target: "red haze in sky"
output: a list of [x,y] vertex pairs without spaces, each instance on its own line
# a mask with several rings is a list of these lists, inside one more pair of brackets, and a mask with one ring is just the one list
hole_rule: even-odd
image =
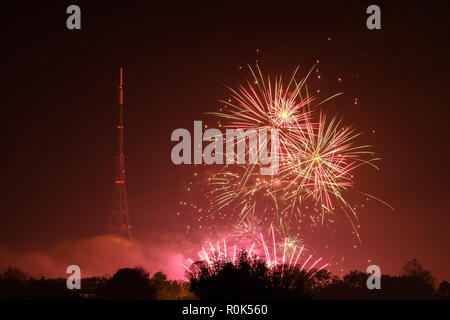
[[[303,72],[320,60],[320,78],[311,79],[322,97],[345,92],[325,105],[326,112],[340,116],[363,133],[361,144],[370,144],[381,159],[378,170],[367,170],[357,175],[358,189],[381,198],[395,208],[395,213],[372,201],[360,213],[362,244],[354,249],[355,239],[345,219],[336,219],[336,233],[324,235],[319,231],[307,236],[306,242],[328,261],[336,264],[334,272],[340,276],[340,266],[347,272],[354,269],[364,270],[370,264],[379,264],[383,273],[397,273],[406,261],[416,258],[439,279],[449,279],[449,163],[448,132],[449,42],[447,10],[442,10],[437,3],[387,3],[382,5],[382,30],[368,30],[365,23],[367,3],[351,2],[347,3],[311,1],[267,2],[206,2],[159,6],[147,1],[123,2],[79,1],[83,16],[81,31],[68,31],[65,24],[67,3],[22,5],[10,3],[3,18],[2,55],[0,85],[2,89],[2,170],[0,224],[0,267],[17,266],[32,274],[63,277],[68,264],[78,264],[85,275],[113,274],[119,267],[141,264],[153,272],[160,269],[172,277],[182,276],[184,271],[176,265],[183,258],[193,257],[201,242],[185,236],[186,225],[192,223],[191,217],[176,214],[178,201],[185,196],[191,167],[172,165],[170,134],[175,128],[191,128],[193,121],[202,119],[205,112],[215,111],[228,92],[223,83],[234,87],[248,79],[245,66],[258,60],[261,67],[273,74],[288,73],[299,64]],[[116,139],[118,69],[124,65],[125,147],[131,222],[136,243],[131,247],[122,247],[103,235],[111,217]]]

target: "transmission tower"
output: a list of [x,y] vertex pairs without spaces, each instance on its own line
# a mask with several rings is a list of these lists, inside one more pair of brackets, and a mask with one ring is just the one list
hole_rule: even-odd
[[114,184],[114,199],[111,226],[111,233],[118,236],[128,239],[131,239],[131,226],[130,222],[126,183],[125,159],[124,150],[124,121],[123,98],[123,69],[121,66],[120,71],[119,100],[119,120],[117,126],[118,140],[117,147],[116,164]]

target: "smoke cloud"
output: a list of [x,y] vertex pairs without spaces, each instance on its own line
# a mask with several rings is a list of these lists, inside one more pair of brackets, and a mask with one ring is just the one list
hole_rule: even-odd
[[66,268],[70,265],[78,265],[81,269],[82,277],[101,276],[111,276],[120,268],[142,266],[152,274],[160,270],[166,273],[169,279],[185,279],[185,270],[180,264],[187,264],[187,259],[193,257],[184,255],[198,251],[198,245],[188,242],[178,234],[162,235],[151,235],[145,240],[139,240],[125,241],[110,235],[104,235],[78,240],[60,242],[43,249],[26,251],[18,251],[6,245],[0,244],[0,270],[4,270],[8,267],[17,267],[33,277],[67,277]]

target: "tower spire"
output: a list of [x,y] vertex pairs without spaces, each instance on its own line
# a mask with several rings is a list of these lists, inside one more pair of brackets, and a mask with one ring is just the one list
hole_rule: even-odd
[[123,94],[123,67],[120,67],[120,74],[119,97],[119,120],[117,125],[118,141],[116,159],[116,168],[114,184],[114,199],[111,226],[111,233],[129,239],[131,238],[131,227],[129,215],[126,181],[125,166],[124,143],[124,125]]

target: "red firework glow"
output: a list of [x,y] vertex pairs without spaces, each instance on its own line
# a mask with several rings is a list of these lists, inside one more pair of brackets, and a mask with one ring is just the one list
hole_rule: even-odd
[[[343,211],[350,222],[359,241],[358,218],[353,204],[349,203],[346,193],[353,191],[363,196],[378,199],[365,193],[355,190],[354,175],[357,168],[367,165],[379,169],[372,163],[378,160],[368,145],[358,145],[357,140],[360,133],[332,117],[330,121],[318,107],[339,94],[330,97],[315,105],[310,104],[317,99],[310,96],[306,83],[312,68],[303,79],[295,80],[298,67],[287,81],[282,81],[282,76],[273,80],[269,77],[265,78],[257,65],[256,71],[250,68],[252,80],[247,81],[247,87],[241,86],[236,90],[231,89],[231,97],[219,112],[208,113],[226,119],[222,127],[254,130],[265,128],[277,129],[279,133],[280,160],[278,172],[270,176],[261,175],[259,164],[239,165],[227,164],[218,169],[207,172],[206,182],[202,181],[201,189],[206,191],[207,207],[200,202],[188,204],[201,216],[197,218],[199,230],[210,222],[209,231],[220,221],[221,229],[227,220],[243,236],[256,238],[263,226],[274,226],[276,233],[282,237],[299,237],[300,226],[306,223],[319,227],[334,222],[336,212]],[[182,206],[186,206],[186,202],[181,201]],[[250,150],[246,149],[246,158]],[[188,232],[193,231],[189,226]]]
[[[309,274],[309,278],[313,277],[319,271],[329,266],[330,263],[320,264],[323,258],[313,258],[312,254],[307,254],[308,251],[304,245],[299,246],[285,237],[283,244],[277,243],[273,226],[270,231],[272,238],[272,247],[267,245],[262,232],[259,235],[259,241],[254,241],[250,247],[239,249],[237,248],[243,248],[239,242],[229,246],[226,238],[213,244],[212,240],[198,252],[199,260],[202,264],[210,268],[215,264],[222,262],[227,263],[236,264],[238,256],[244,254],[253,260],[265,262],[266,266],[272,269],[276,267],[281,267],[283,272],[300,267],[299,271],[304,271]],[[179,264],[189,272],[193,273],[193,268],[197,268],[196,264],[193,259],[188,259],[190,266],[183,264]],[[277,246],[281,248],[282,255],[277,254]]]

